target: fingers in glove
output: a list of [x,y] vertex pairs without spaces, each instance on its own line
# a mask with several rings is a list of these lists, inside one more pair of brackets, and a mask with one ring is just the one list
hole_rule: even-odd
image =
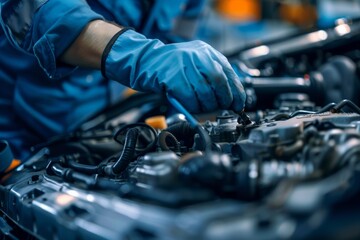
[[218,62],[214,61],[211,63],[213,71],[208,77],[208,80],[211,85],[215,95],[219,106],[222,109],[229,109],[233,101],[233,95],[231,89],[231,87],[228,82],[228,78],[225,73],[223,67]]
[[[226,75],[222,66],[217,59],[213,59],[211,53],[208,51],[204,51],[204,55],[198,56],[196,61],[204,63],[199,65],[199,70],[207,81],[207,83],[211,89],[214,97],[213,100],[217,102],[212,110],[215,110],[215,108],[228,109],[231,105],[233,101],[233,98],[230,86],[228,83],[228,79]],[[206,59],[206,61],[203,60]]]
[[230,64],[228,64],[228,65],[224,67],[224,71],[228,79],[228,80],[231,90],[233,97],[233,101],[231,105],[231,109],[237,112],[241,111],[244,109],[246,98],[246,94],[243,86],[241,83],[240,79],[232,68]]
[[228,83],[230,87],[230,90],[233,97],[232,101],[230,108],[235,111],[240,111],[244,109],[246,98],[246,94],[244,89],[239,78],[235,72],[226,58],[221,54],[214,49],[214,54],[216,55],[218,63],[222,66],[224,72],[227,78]]
[[193,106],[193,102],[197,102],[198,108],[198,109],[192,108],[193,112],[209,112],[218,109],[218,106],[214,91],[212,87],[207,78],[207,76],[202,74],[195,66],[195,64],[194,63],[192,68],[185,68],[185,73],[187,77],[187,81],[189,82],[192,87],[191,91],[194,91],[195,98],[191,104]]
[[215,95],[215,89],[212,88],[211,84],[205,75],[201,75],[201,77],[195,81],[197,82],[193,84],[193,88],[195,92],[196,97],[200,107],[199,112],[210,112],[218,109],[219,107],[216,96]]
[[184,67],[184,71],[180,72],[178,76],[172,80],[167,83],[167,86],[166,91],[177,99],[184,107],[186,109],[190,112],[200,112],[201,108],[200,103],[198,99],[198,96],[192,83],[191,84],[191,79],[196,79],[200,76],[194,72],[189,70],[188,67]]

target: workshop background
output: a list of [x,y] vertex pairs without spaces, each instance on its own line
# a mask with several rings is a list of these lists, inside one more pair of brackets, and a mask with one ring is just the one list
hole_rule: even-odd
[[326,28],[334,26],[336,20],[340,18],[355,18],[360,17],[360,1],[356,0],[211,0],[203,14],[195,34],[197,38],[206,41],[219,50],[223,52],[230,52],[245,46],[248,44],[252,44],[258,40],[269,40],[293,34],[294,32],[310,30],[316,28]]

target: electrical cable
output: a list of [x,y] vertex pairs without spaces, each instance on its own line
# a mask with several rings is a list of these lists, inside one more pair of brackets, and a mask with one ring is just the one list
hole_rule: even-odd
[[336,107],[336,103],[332,102],[333,103],[330,103],[325,106],[315,113],[317,113],[317,114],[326,112],[331,110],[331,108],[332,110],[335,105]]
[[360,108],[353,102],[347,99],[343,100],[334,106],[331,111],[335,113],[337,113],[343,108],[347,106],[348,107],[357,113],[360,114]]
[[154,128],[144,123],[135,123],[133,124],[129,124],[122,127],[116,131],[113,137],[113,139],[121,145],[125,145],[125,138],[126,134],[129,130],[130,129],[137,129],[139,133],[137,142],[136,143],[135,150],[138,155],[147,153],[152,150],[155,146],[157,141],[157,133]]
[[197,126],[198,128],[199,123],[183,106],[179,101],[169,94],[167,92],[167,98],[171,105],[177,110],[184,115],[192,127],[196,128]]

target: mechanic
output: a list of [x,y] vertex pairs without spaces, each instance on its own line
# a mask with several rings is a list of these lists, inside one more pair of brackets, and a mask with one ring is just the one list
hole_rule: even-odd
[[[180,101],[187,109],[193,112],[211,111],[218,108],[239,111],[244,107],[245,94],[242,85],[225,57],[207,44],[200,41],[166,44],[156,39],[150,39],[139,33],[146,21],[153,4],[159,1],[143,0],[124,1],[120,0],[1,0],[0,57],[0,139],[6,139],[10,144],[16,158],[24,159],[28,156],[30,147],[53,136],[72,131],[85,121],[120,97],[126,85],[138,91],[161,93],[167,91]],[[172,29],[173,18],[181,14],[191,16],[200,12],[205,1],[185,0],[163,1],[157,11],[151,30],[152,35],[160,36]],[[107,79],[121,83],[116,85]],[[131,26],[137,31],[123,26]]]

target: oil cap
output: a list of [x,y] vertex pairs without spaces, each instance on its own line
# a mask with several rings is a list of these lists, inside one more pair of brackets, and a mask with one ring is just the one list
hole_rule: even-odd
[[11,151],[10,147],[7,141],[1,140],[0,141],[0,173],[5,172],[10,166],[13,160],[13,155]]

